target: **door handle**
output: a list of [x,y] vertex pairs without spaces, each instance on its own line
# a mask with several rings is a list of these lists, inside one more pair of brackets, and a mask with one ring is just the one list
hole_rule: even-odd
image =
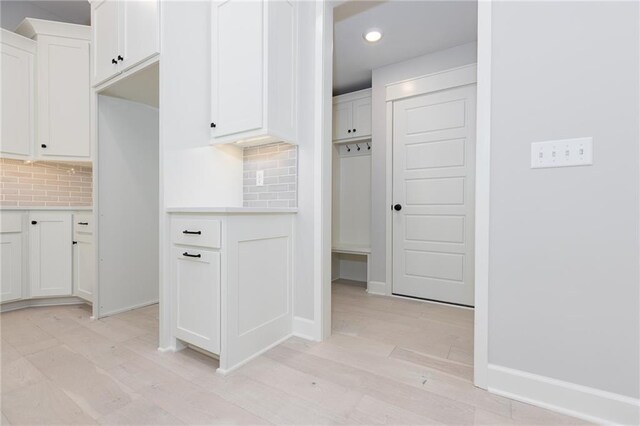
[[200,235],[203,233],[200,231],[193,231],[185,230],[184,229],[183,234],[194,235]]
[[402,205],[400,204],[395,204],[393,207],[394,210],[396,211],[400,211],[402,209]]
[[187,252],[185,252],[184,251],[183,256],[188,257],[197,258],[201,258],[201,254],[191,254]]

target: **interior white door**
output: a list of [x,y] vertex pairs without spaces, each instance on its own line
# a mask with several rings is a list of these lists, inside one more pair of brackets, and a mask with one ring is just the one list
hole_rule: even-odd
[[395,102],[393,112],[393,293],[396,294],[470,306],[474,305],[474,212],[475,148],[476,85],[467,85],[410,98]]
[[16,157],[29,157],[32,151],[33,141],[33,110],[34,92],[33,63],[34,57],[33,53],[11,46],[3,42],[0,46],[1,60],[1,101],[0,152]]
[[212,63],[212,136],[215,138],[260,128],[263,123],[263,97],[264,55],[263,22],[264,1],[225,0],[212,2]]
[[159,52],[159,0],[138,0],[136,1],[125,1],[121,3],[123,24],[122,26],[124,50],[120,54],[123,58],[121,62],[121,72],[139,63]]
[[29,238],[29,260],[31,296],[35,297],[44,296],[54,296],[71,295],[72,291],[72,230],[70,213],[50,213],[32,213],[28,216],[30,221]]
[[105,0],[93,6],[92,21],[93,47],[94,51],[93,56],[93,85],[96,85],[115,75],[119,72],[119,66],[117,58],[119,47],[119,6],[117,1],[113,0]]

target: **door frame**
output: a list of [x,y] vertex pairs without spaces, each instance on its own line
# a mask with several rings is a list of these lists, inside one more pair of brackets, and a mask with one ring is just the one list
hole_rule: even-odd
[[[315,336],[318,341],[331,336],[331,203],[332,95],[333,69],[333,8],[346,2],[342,0],[329,1],[316,0],[315,96],[316,100],[314,122],[315,133],[314,144],[314,165],[319,172],[314,181],[314,213],[318,215],[314,227],[315,252],[314,299]],[[478,6],[477,105],[476,132],[475,281],[474,340],[474,385],[487,390],[488,364],[488,308],[489,272],[490,180],[491,94],[491,84],[492,0],[480,0]],[[387,239],[387,282],[391,282],[389,237]],[[390,218],[387,218],[387,232],[390,232]],[[390,194],[390,185],[387,181],[387,194]],[[391,131],[388,125],[387,134]]]

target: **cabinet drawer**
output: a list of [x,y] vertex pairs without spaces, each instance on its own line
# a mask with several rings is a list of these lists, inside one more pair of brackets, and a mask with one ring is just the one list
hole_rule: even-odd
[[174,244],[195,246],[213,248],[221,248],[221,225],[219,220],[209,219],[184,219],[174,218],[172,221],[172,241]]
[[82,213],[78,214],[73,214],[73,225],[74,235],[83,234],[93,234],[94,226],[92,214],[86,213]]

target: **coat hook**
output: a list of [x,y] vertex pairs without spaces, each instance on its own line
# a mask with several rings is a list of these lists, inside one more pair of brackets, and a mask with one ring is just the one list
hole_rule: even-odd
[[348,144],[347,146],[346,144],[347,152],[351,152],[351,150]]
[[358,144],[356,144],[357,150],[358,151],[362,150],[361,149]]
[[367,144],[367,149],[370,150],[371,150],[371,147],[369,142],[365,143]]

